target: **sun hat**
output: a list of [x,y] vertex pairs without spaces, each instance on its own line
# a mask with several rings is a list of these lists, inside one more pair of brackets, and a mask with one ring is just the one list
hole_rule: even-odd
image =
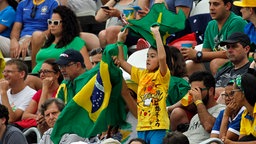
[[256,0],[242,0],[240,1],[235,1],[232,3],[236,6],[241,7],[256,7]]

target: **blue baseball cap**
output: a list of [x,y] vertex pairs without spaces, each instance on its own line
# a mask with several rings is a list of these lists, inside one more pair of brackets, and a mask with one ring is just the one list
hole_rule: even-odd
[[60,53],[59,59],[55,62],[59,65],[67,65],[71,62],[80,62],[82,66],[83,65],[84,67],[85,63],[84,65],[84,59],[82,55],[79,51],[73,49],[69,49],[65,51],[61,54]]

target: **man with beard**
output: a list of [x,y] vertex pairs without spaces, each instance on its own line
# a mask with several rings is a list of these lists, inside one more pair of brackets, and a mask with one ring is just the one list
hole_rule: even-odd
[[80,52],[73,49],[69,49],[62,53],[59,58],[56,62],[59,66],[61,72],[64,78],[64,79],[60,86],[56,95],[59,99],[63,100],[66,105],[73,97],[76,93],[80,91],[81,90],[77,88],[77,86],[86,84],[83,81],[86,76],[87,78],[86,68],[85,66],[83,57]]
[[242,75],[247,72],[250,65],[250,63],[248,59],[248,54],[250,50],[250,41],[249,37],[246,34],[238,32],[240,33],[234,33],[227,38],[227,40],[220,42],[221,47],[222,46],[226,46],[227,50],[227,56],[229,60],[231,63],[228,65],[224,66],[217,72],[215,76],[216,84],[216,98],[218,97],[220,93],[224,91],[225,84],[226,85],[227,85],[229,81],[235,78],[240,75]]
[[225,108],[225,106],[221,104],[217,104],[215,100],[214,101],[215,87],[215,80],[211,73],[204,71],[200,71],[192,74],[189,79],[189,83],[191,84],[191,90],[189,90],[189,94],[193,97],[194,106],[195,105],[197,110],[197,114],[193,116],[190,122],[188,130],[183,133],[188,137],[190,144],[197,144],[209,138],[210,137],[210,133],[215,122],[216,118],[221,110]]

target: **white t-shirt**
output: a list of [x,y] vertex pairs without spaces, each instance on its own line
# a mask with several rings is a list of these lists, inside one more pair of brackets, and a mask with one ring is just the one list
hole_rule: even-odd
[[[197,114],[193,116],[190,122],[190,124],[187,132],[182,133],[187,136],[189,140],[190,144],[198,144],[203,141],[209,138],[210,138],[210,133],[209,133],[206,131],[205,130],[201,124],[198,114]],[[208,111],[212,116],[216,118],[219,115],[220,111],[224,109],[226,105],[218,104],[213,107],[209,109],[208,110]]]
[[[33,89],[28,86],[26,86],[23,90],[16,94],[11,94],[11,90],[10,88],[7,92],[8,99],[13,111],[18,110],[16,109],[20,109],[24,111],[26,111],[24,110],[28,107],[29,103],[31,100],[33,96],[36,92],[37,91]],[[2,105],[1,96],[0,98],[0,102]]]

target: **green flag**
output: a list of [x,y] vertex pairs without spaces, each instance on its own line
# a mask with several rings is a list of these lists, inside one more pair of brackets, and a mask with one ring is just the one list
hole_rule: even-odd
[[168,96],[166,100],[167,107],[168,106],[172,105],[174,104],[183,98],[191,88],[190,89],[190,85],[188,81],[187,81],[183,78],[178,77],[174,76],[171,76],[168,90]]
[[120,69],[113,64],[112,56],[116,56],[118,53],[117,44],[112,44],[107,46],[103,53],[101,62],[98,66],[99,70],[96,75],[87,78],[87,82],[81,89],[74,97],[66,106],[59,116],[59,117],[54,126],[51,136],[52,141],[56,144],[58,143],[63,135],[67,133],[72,134],[76,134],[82,137],[87,138],[94,136],[101,133],[101,132],[106,131],[109,125],[115,125],[120,124],[124,122],[126,117],[125,104],[121,96],[122,80],[122,73]]
[[175,33],[176,32],[183,30],[185,27],[185,23],[186,17],[183,11],[179,10],[177,14],[172,12],[167,9],[164,3],[155,3],[151,8],[148,14],[144,17],[138,20],[129,20],[129,24],[127,26],[132,32],[133,33],[145,38],[152,46],[156,46],[155,40],[151,32],[150,27],[155,24],[158,24],[160,27],[160,31],[164,44],[166,44],[166,38]]

